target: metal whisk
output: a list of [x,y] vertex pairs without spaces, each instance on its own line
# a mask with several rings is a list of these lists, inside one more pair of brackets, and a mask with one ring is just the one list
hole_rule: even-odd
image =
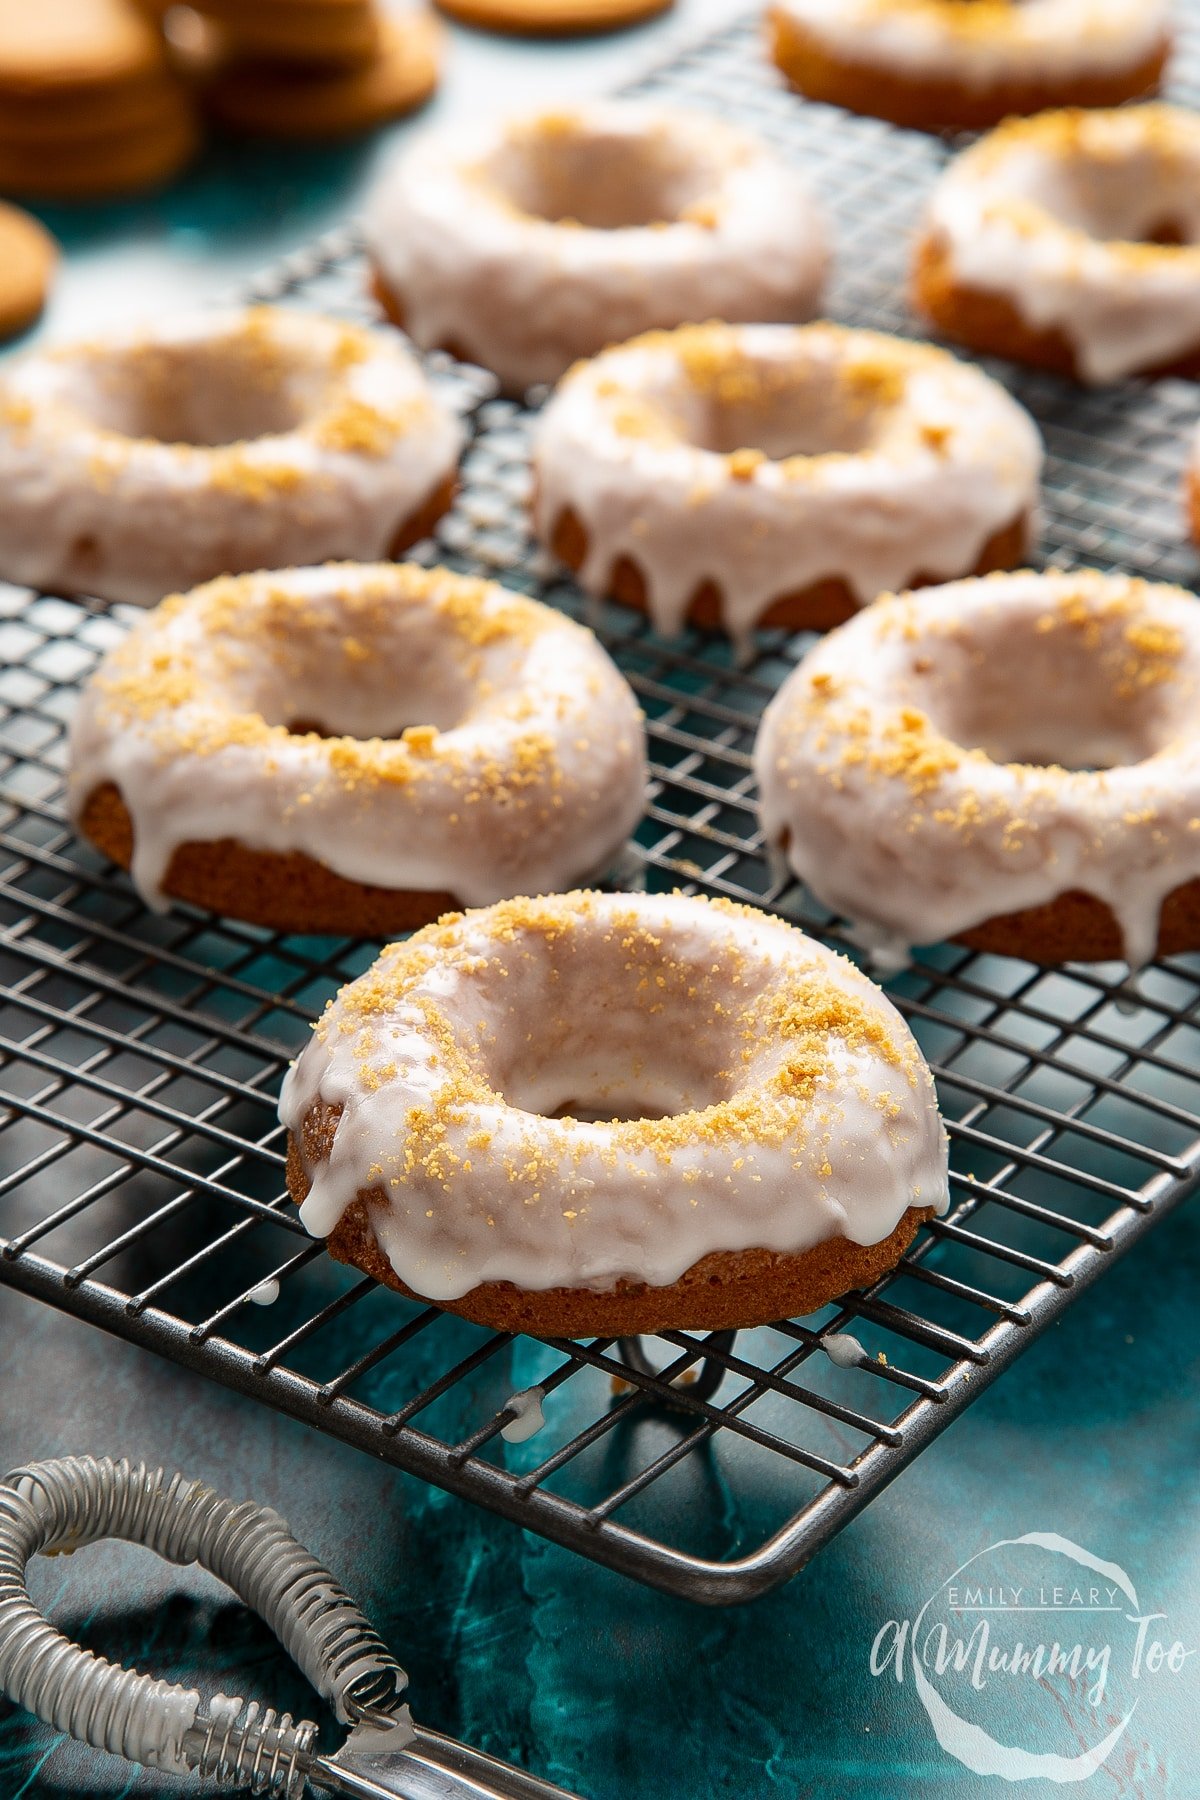
[[[284,1521],[270,1508],[227,1500],[199,1481],[129,1462],[81,1457],[34,1463],[10,1473],[0,1485],[0,1691],[56,1729],[136,1763],[176,1773],[192,1773],[231,1789],[298,1800],[307,1789],[377,1800],[572,1800],[563,1790],[413,1723],[404,1698],[408,1678],[357,1607],[330,1574],[293,1538]],[[263,1618],[350,1735],[334,1756],[317,1751],[317,1725],[237,1697],[217,1695],[206,1703],[197,1691],[127,1670],[73,1644],[40,1613],[27,1592],[26,1568],[33,1555],[65,1552],[109,1537],[140,1543],[176,1564],[198,1563],[224,1582]]]

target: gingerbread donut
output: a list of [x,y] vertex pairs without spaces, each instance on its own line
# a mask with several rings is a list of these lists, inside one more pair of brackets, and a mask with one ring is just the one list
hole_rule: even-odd
[[733,320],[795,321],[816,311],[828,262],[826,229],[802,178],[754,138],[715,118],[628,102],[605,102],[425,137],[384,177],[368,212],[367,233],[379,297],[390,316],[423,348],[441,347],[494,371],[510,393],[557,379],[574,360],[639,331],[717,316]]
[[793,87],[809,98],[928,132],[983,129],[1007,117],[1063,106],[1112,106],[1156,91],[1171,47],[1170,0],[955,0],[774,0],[767,17],[773,58]]
[[1200,603],[1179,589],[1085,570],[1066,573],[1012,573],[884,599],[825,639],[799,664],[765,712],[754,755],[765,838],[822,903],[848,916],[883,961],[902,963],[911,944],[948,939],[1046,964],[1123,958],[1135,969],[1156,956],[1200,947]]
[[916,255],[913,283],[915,305],[945,334],[979,350],[1051,368],[1084,382],[1101,383],[1140,373],[1200,375],[1200,118],[1184,109],[1155,105],[1093,113],[1069,111],[1009,122],[957,158],[934,188]]
[[633,694],[590,632],[552,610],[490,583],[412,565],[330,566],[224,579],[160,605],[105,659],[84,690],[71,727],[68,802],[80,831],[130,872],[147,903],[161,908],[168,896],[283,931],[381,936],[410,929],[461,902],[480,904],[532,888],[550,890],[606,869],[643,812],[646,782],[643,724]]
[[823,323],[806,327],[709,325],[646,335],[570,372],[538,423],[534,444],[535,524],[539,537],[576,571],[583,586],[647,610],[657,630],[676,633],[688,618],[742,637],[757,625],[825,629],[887,588],[1011,565],[1026,555],[1035,516],[1042,451],[1034,422],[994,381],[936,348]]
[[168,593],[223,573],[349,556],[390,556],[427,535],[452,498],[463,433],[460,424],[433,395],[414,359],[392,337],[290,309],[256,308],[208,314],[29,353],[4,365],[0,384],[0,577],[40,588],[150,605]]
[[869,1284],[896,1262],[922,1219],[947,1205],[946,1146],[927,1065],[897,1012],[853,966],[785,923],[749,908],[687,897],[584,893],[512,902],[446,919],[391,949],[332,1002],[285,1081],[279,1113],[289,1133],[288,1184],[305,1224],[332,1252],[394,1288],[497,1329],[563,1337],[738,1327],[811,1311],[850,1288]]

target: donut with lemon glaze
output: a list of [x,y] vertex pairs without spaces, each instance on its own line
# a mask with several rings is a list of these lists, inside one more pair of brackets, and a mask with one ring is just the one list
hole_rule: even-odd
[[388,1285],[498,1329],[570,1336],[743,1326],[813,1310],[851,1287],[872,1282],[898,1259],[921,1219],[946,1206],[946,1146],[927,1065],[897,1012],[853,966],[785,923],[749,908],[686,897],[584,893],[512,902],[446,919],[385,952],[372,969],[336,996],[286,1079],[279,1111],[289,1133],[288,1186],[311,1233]]
[[822,903],[847,916],[882,960],[901,963],[911,945],[947,939],[1044,963],[1121,959],[1138,968],[1156,955],[1200,948],[1200,606],[1192,595],[1171,587],[1086,570],[1043,574],[1016,572],[883,599],[825,639],[804,658],[765,711],[754,753],[763,835]]
[[1009,122],[956,158],[932,192],[914,262],[913,301],[939,331],[980,351],[1046,367],[1093,384],[1137,374],[1200,375],[1200,119],[1185,109],[1155,105],[1104,112],[1065,111]]
[[676,633],[688,619],[742,636],[758,624],[821,629],[841,621],[883,589],[1012,565],[1026,555],[1034,526],[1042,451],[1034,422],[997,383],[942,351],[877,333],[819,324],[804,327],[707,325],[642,336],[572,370],[535,426],[535,527],[541,539],[575,570],[583,586],[647,610],[658,631]]
[[107,656],[83,692],[70,732],[69,806],[82,832],[130,872],[139,891],[154,906],[171,897],[286,931],[380,936],[411,929],[458,903],[483,903],[533,887],[552,889],[606,869],[643,813],[646,779],[643,723],[631,691],[591,633],[549,608],[490,583],[412,565],[327,565],[323,568],[228,578],[162,604]]
[[809,98],[926,131],[978,130],[1010,117],[1062,106],[1112,106],[1156,91],[1172,44],[1169,0],[965,0],[774,0],[767,17],[773,58],[793,87]]
[[427,136],[385,174],[367,211],[367,233],[377,292],[388,314],[423,348],[441,347],[494,371],[509,393],[557,379],[573,361],[644,330],[708,318],[796,321],[816,312],[829,259],[826,228],[801,175],[775,157],[761,141],[716,118],[625,101],[608,101]]
[[451,501],[463,435],[461,423],[436,399],[412,356],[392,336],[290,309],[255,308],[202,314],[28,353],[4,365],[0,385],[0,577],[48,590],[154,605],[166,594],[225,573],[351,556],[366,558],[394,555],[427,534]]

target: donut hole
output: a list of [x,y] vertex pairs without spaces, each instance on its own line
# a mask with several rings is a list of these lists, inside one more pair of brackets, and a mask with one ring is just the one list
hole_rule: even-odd
[[550,983],[521,1010],[535,1022],[516,1056],[499,1073],[499,1086],[510,1106],[548,1118],[568,1117],[593,1122],[667,1118],[708,1108],[728,1098],[731,1088],[723,1057],[704,1022],[699,1020],[694,1038],[680,1033],[673,1006],[658,1012],[623,1002],[600,980],[573,978],[571,972]]
[[556,224],[572,224],[596,231],[635,229],[674,222],[711,192],[719,174],[716,159],[699,154],[693,141],[684,146],[659,126],[642,132],[606,131],[571,119],[555,119],[552,130],[545,124],[513,134],[485,164],[486,176],[509,204],[527,216]]
[[1038,617],[1017,623],[1011,615],[994,623],[977,622],[952,668],[920,658],[915,695],[943,735],[964,748],[982,750],[993,762],[1096,772],[1138,764],[1165,748],[1178,733],[1187,684],[1171,682],[1167,665],[1151,672],[1151,679],[1138,683],[1139,665],[1125,637],[1126,619],[1099,623],[1099,633],[1066,625],[1040,630]]
[[312,691],[305,696],[306,704],[300,707],[259,705],[255,709],[268,725],[281,725],[292,735],[335,739],[340,738],[398,740],[406,733],[429,728],[439,733],[454,729],[461,721],[466,702],[455,704],[452,696],[420,695],[398,696],[394,688],[376,692],[376,684],[366,682],[358,693]]
[[[586,1123],[615,1123],[646,1119],[655,1120],[672,1116],[685,1109],[673,1104],[656,1107],[652,1099],[642,1093],[621,1096],[619,1089],[608,1091],[603,1088],[594,1101],[571,1097],[559,1102],[552,1112],[542,1115],[558,1119],[571,1118]],[[526,1107],[522,1110],[540,1110]]]
[[662,1119],[705,1109],[728,1097],[728,1092],[710,1067],[698,1066],[658,1034],[633,1034],[593,1048],[585,1043],[565,1041],[553,1059],[533,1052],[508,1072],[502,1090],[510,1107],[556,1120],[566,1117],[593,1123]]
[[1200,169],[1145,146],[1136,146],[1123,153],[1095,157],[1082,150],[1067,156],[1030,155],[1027,161],[1013,167],[1012,192],[1048,212],[1057,223],[1104,243],[1184,247],[1200,243]]
[[506,954],[504,977],[493,992],[489,979],[485,1016],[499,1003],[495,1024],[480,1035],[475,1012],[472,1031],[486,1047],[487,1078],[511,1108],[548,1118],[570,1117],[590,1122],[666,1118],[707,1109],[732,1095],[745,1046],[731,1021],[729,1002],[734,976],[714,975],[711,956],[693,963],[687,947],[679,946],[665,963],[661,940],[640,944],[634,933],[602,933],[584,925],[567,941],[548,941],[536,932],[521,932]]
[[423,727],[446,733],[463,722],[475,697],[460,658],[426,609],[395,607],[385,620],[349,629],[337,609],[316,605],[303,610],[295,628],[265,634],[256,641],[254,657],[240,670],[226,677],[236,683],[238,703],[273,726],[282,726],[294,735],[316,735],[323,738],[398,739],[407,731]]
[[291,432],[316,410],[328,390],[328,373],[318,366],[284,354],[266,338],[250,333],[233,333],[204,340],[134,345],[105,351],[103,362],[93,361],[72,396],[92,426],[134,439],[203,447],[216,447]]
[[682,427],[686,438],[698,448],[726,456],[742,450],[756,451],[773,461],[830,454],[858,454],[870,449],[894,411],[899,377],[873,365],[845,366],[824,357],[786,362],[747,355],[734,365],[708,369],[695,357],[687,368],[690,379]]

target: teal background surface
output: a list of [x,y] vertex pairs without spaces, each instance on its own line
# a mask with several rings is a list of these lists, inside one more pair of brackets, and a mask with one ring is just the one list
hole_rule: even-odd
[[[1163,1633],[1200,1649],[1200,1334],[1196,1333],[1200,1224],[1191,1205],[1157,1229],[787,1588],[745,1608],[709,1613],[642,1588],[0,1286],[0,1469],[44,1455],[87,1452],[147,1458],[276,1506],[361,1603],[410,1671],[419,1719],[548,1775],[593,1800],[708,1800],[712,1797],[989,1796],[1013,1791],[999,1778],[975,1777],[941,1750],[910,1686],[871,1677],[868,1654],[881,1624],[912,1613],[952,1568],[991,1542],[1031,1530],[1058,1531],[1129,1570],[1145,1605],[1168,1614]],[[349,149],[313,151],[221,144],[171,194],[122,206],[44,212],[68,251],[63,277],[42,331],[55,335],[234,290],[251,272],[347,216],[382,156],[418,122]],[[106,1546],[37,1567],[33,1588],[63,1628],[97,1649],[152,1671],[312,1713],[305,1685],[261,1626],[204,1575],[166,1568],[128,1547]],[[693,0],[665,23],[588,46],[523,46],[456,32],[446,86],[430,116],[451,120],[484,101],[514,104],[608,85],[689,33],[739,9]],[[1147,1683],[1120,1751],[1080,1791],[1090,1797],[1200,1796],[1200,1653],[1176,1677]],[[0,1798],[181,1793],[182,1784],[81,1750],[0,1704]],[[1028,1723],[1023,1696],[991,1690],[988,1727],[1016,1743]],[[1016,1791],[1037,1800],[1062,1789],[1027,1782]]]
[[[941,1750],[910,1686],[869,1674],[870,1644],[886,1619],[909,1616],[957,1565],[987,1544],[1031,1530],[1059,1532],[1129,1571],[1145,1609],[1165,1612],[1164,1634],[1200,1647],[1200,1337],[1194,1328],[1200,1269],[1200,1218],[1187,1206],[1126,1257],[790,1585],[744,1608],[710,1612],[654,1593],[115,1340],[0,1287],[0,1330],[5,1386],[0,1428],[0,1466],[57,1453],[118,1453],[164,1463],[273,1505],[346,1584],[409,1670],[417,1718],[546,1774],[593,1800],[688,1800],[921,1796],[926,1800],[1079,1792],[1089,1800],[1188,1800],[1199,1793],[1200,1654],[1177,1675],[1146,1684],[1125,1740],[1110,1765],[1075,1790],[975,1776]],[[141,1668],[314,1714],[306,1687],[263,1628],[210,1579],[113,1544],[37,1565],[33,1591],[64,1630]],[[5,1796],[168,1796],[181,1784],[82,1750],[0,1706],[0,1792]],[[989,1689],[986,1722],[996,1736],[1031,1745],[1022,1696]]]

